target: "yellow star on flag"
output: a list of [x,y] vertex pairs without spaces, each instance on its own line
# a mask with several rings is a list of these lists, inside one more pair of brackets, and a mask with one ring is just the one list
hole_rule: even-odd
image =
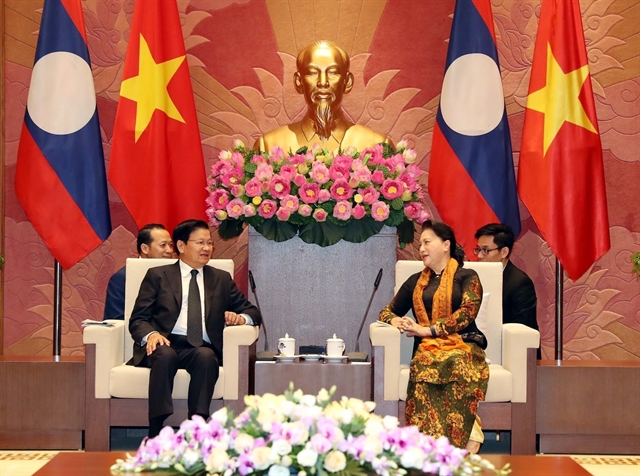
[[160,110],[166,113],[168,117],[184,123],[185,122],[170,96],[167,89],[168,84],[184,60],[185,56],[177,57],[162,63],[156,63],[145,39],[141,33],[140,39],[138,76],[132,77],[123,81],[121,87],[120,95],[137,103],[135,127],[135,141],[137,142],[141,135],[148,126],[155,110]]
[[598,133],[586,113],[579,97],[584,82],[589,74],[588,64],[582,67],[565,74],[561,68],[548,45],[547,54],[546,83],[545,87],[528,95],[526,107],[544,114],[544,124],[543,155],[545,154],[564,122],[569,122],[593,132]]

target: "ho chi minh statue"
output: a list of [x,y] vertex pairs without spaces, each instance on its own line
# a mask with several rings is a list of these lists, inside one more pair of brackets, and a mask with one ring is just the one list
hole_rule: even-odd
[[272,147],[279,146],[285,151],[295,151],[304,146],[310,147],[317,143],[330,151],[352,147],[361,150],[381,142],[392,143],[387,137],[363,126],[355,124],[347,120],[341,107],[343,95],[350,92],[353,86],[354,78],[349,69],[349,56],[343,49],[328,41],[319,41],[306,47],[298,54],[296,62],[297,70],[294,76],[295,87],[297,92],[304,95],[308,110],[306,115],[301,121],[277,128],[261,136],[254,145],[255,150],[270,151]]

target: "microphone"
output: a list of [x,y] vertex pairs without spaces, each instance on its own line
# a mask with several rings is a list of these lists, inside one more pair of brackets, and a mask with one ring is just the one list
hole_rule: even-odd
[[370,297],[364,316],[362,320],[357,334],[355,348],[355,352],[347,353],[349,360],[353,362],[367,362],[368,358],[368,354],[364,352],[359,352],[359,339],[365,323],[367,318],[368,313],[373,300],[374,296],[378,289],[382,277],[383,271],[381,267],[374,282],[374,288]]
[[[270,352],[269,349],[268,339],[264,316],[262,316],[262,329],[264,333],[265,340],[264,351],[260,351],[256,353],[256,361],[270,361],[275,359],[276,352]],[[248,275],[251,289],[256,301],[256,306],[261,314],[262,315],[256,290],[256,284],[251,270],[249,270]]]

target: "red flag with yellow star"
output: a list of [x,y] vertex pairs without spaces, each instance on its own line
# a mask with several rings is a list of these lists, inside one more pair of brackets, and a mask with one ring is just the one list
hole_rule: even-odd
[[533,60],[525,117],[518,176],[518,192],[545,239],[562,264],[571,279],[578,280],[594,262],[610,248],[610,244],[602,150],[578,0],[543,0]]
[[114,129],[109,174],[110,181],[139,227],[149,223],[161,223],[171,230],[182,220],[190,218],[205,219],[206,179],[203,154],[178,9],[175,0],[151,1],[136,1]]

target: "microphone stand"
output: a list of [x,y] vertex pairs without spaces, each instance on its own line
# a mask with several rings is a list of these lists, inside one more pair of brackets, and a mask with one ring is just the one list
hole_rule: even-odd
[[374,288],[370,297],[364,316],[362,320],[357,334],[355,348],[355,352],[351,352],[347,354],[350,361],[355,362],[367,362],[368,358],[368,354],[364,352],[359,352],[359,339],[362,331],[375,294],[376,293],[380,283],[383,271],[381,267],[374,283]]
[[[271,361],[275,359],[276,352],[270,352],[266,327],[265,321],[263,315],[262,322],[262,329],[264,334],[265,340],[264,351],[260,351],[256,353],[256,361]],[[256,306],[261,314],[262,316],[262,312],[260,308],[258,297],[256,293],[256,284],[251,269],[248,273],[249,277],[250,285],[251,289],[256,301]]]

